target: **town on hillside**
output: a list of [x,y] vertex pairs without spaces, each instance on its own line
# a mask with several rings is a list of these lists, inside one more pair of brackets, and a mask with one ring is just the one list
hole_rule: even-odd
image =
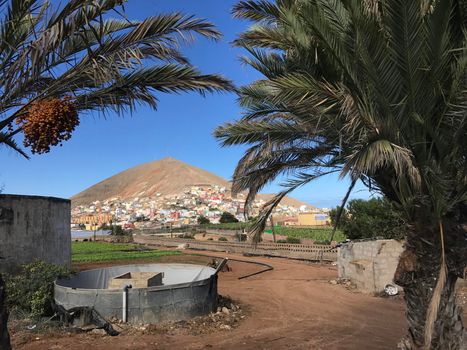
[[[240,222],[246,221],[244,206],[246,195],[242,193],[232,197],[230,190],[223,186],[204,184],[199,184],[186,187],[180,194],[164,195],[157,193],[155,197],[137,197],[129,199],[112,198],[102,201],[97,200],[87,205],[83,204],[72,208],[72,229],[84,228],[88,230],[95,230],[103,225],[110,224],[118,225],[125,229],[139,228],[137,229],[168,227],[178,227],[188,225],[196,225],[200,216],[207,218],[212,225],[218,223],[224,212],[231,213]],[[329,209],[319,209],[309,205],[294,206],[280,203],[275,210],[273,217],[274,223],[286,226],[323,226],[330,225]],[[256,216],[268,201],[263,198],[256,198],[252,204],[250,216]]]

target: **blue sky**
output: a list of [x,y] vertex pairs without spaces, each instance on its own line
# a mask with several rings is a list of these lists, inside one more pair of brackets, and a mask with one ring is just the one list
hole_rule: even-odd
[[[28,194],[54,196],[67,198],[106,178],[135,165],[169,156],[210,171],[225,178],[230,178],[237,161],[242,156],[242,148],[220,148],[212,135],[213,129],[220,124],[240,117],[241,113],[234,94],[218,94],[208,95],[204,98],[195,94],[166,95],[160,94],[158,111],[144,107],[123,118],[111,114],[104,119],[99,114],[82,116],[81,123],[70,140],[46,155],[32,156],[30,160],[24,159],[4,149],[0,150],[0,185],[5,193]],[[206,73],[221,73],[239,85],[248,83],[260,77],[258,73],[240,63],[239,58],[244,52],[230,44],[240,32],[247,28],[250,23],[232,18],[230,11],[236,0],[129,0],[126,6],[127,16],[134,19],[165,12],[179,11],[205,18],[214,23],[225,35],[219,43],[199,38],[194,44],[183,48],[183,52],[189,57],[192,63]],[[338,205],[348,186],[348,180],[339,181],[337,176],[329,176],[295,191],[292,196],[320,207],[329,207]],[[370,194],[360,185],[354,189],[353,198],[367,198]],[[277,183],[268,187],[265,192],[276,192],[279,187]]]

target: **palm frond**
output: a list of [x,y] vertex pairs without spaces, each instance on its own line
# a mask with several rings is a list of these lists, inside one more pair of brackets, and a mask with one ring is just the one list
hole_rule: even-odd
[[[240,120],[220,126],[214,133],[223,146],[247,145],[248,149],[236,168],[233,187],[239,191],[247,189],[251,191],[248,201],[265,185],[279,176],[293,176],[298,171],[321,168],[326,161],[327,169],[333,168],[354,181],[365,179],[364,183],[380,191],[408,213],[419,203],[432,206],[441,217],[458,205],[466,190],[466,86],[465,73],[467,58],[465,26],[467,15],[465,3],[453,0],[442,2],[420,0],[410,1],[397,0],[333,1],[318,0],[306,1],[241,1],[234,10],[236,16],[254,21],[250,28],[238,37],[236,44],[246,49],[247,57],[243,61],[265,77],[238,89],[240,104],[245,112]],[[319,145],[324,152],[297,165],[294,156],[306,149],[314,150]]]
[[94,109],[104,112],[110,110],[132,112],[139,104],[146,104],[153,108],[157,107],[157,93],[167,93],[193,91],[203,94],[218,91],[230,91],[235,88],[228,80],[218,75],[203,74],[191,65],[180,49],[181,45],[191,42],[196,35],[216,40],[222,35],[211,23],[201,19],[179,13],[162,14],[137,21],[130,20],[123,15],[115,18],[111,15],[121,12],[116,8],[123,4],[124,0],[72,0],[63,5],[52,5],[49,1],[30,0],[26,1],[10,0],[0,24],[0,112],[4,117],[0,118],[0,131],[13,122],[17,116],[27,112],[28,106],[35,101],[71,96],[77,109],[83,111]]

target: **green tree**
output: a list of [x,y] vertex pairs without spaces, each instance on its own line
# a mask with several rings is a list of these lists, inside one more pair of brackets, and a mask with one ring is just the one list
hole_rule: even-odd
[[197,223],[200,225],[205,225],[210,224],[210,220],[206,217],[202,215],[200,215],[197,219]]
[[[394,209],[389,201],[383,198],[376,198],[368,200],[356,199],[349,201],[337,225],[349,239],[359,239],[379,237],[390,239],[401,239],[406,236],[407,230],[402,214]],[[336,208],[330,212],[331,222],[335,224],[335,219],[340,208]]]
[[244,61],[262,74],[263,78],[239,89],[239,100],[245,114],[240,120],[220,126],[214,133],[224,146],[237,145],[248,146],[233,175],[233,192],[249,191],[247,207],[258,191],[280,175],[288,177],[284,190],[267,204],[254,228],[254,234],[259,235],[273,209],[286,194],[326,174],[337,173],[352,180],[349,192],[358,180],[382,194],[403,214],[408,225],[406,249],[401,258],[394,280],[405,289],[409,332],[401,343],[401,348],[462,349],[463,327],[460,308],[455,304],[455,283],[462,276],[467,260],[467,184],[466,13],[466,0],[431,1],[427,0],[346,1],[304,0],[246,0],[238,3],[234,10],[235,16],[254,21],[253,25],[235,41],[249,52]]
[[111,224],[102,224],[99,228],[99,230],[110,231],[112,235],[119,236],[130,235],[131,233],[131,231],[125,231],[122,227],[121,225],[118,225],[110,223]]
[[[200,19],[178,13],[155,15],[142,20],[131,20],[122,15],[116,18],[111,16],[124,11],[120,7],[126,0],[70,0],[61,5],[52,5],[51,1],[39,0],[0,0],[1,17],[0,28],[0,144],[16,151],[26,157],[30,155],[17,142],[16,135],[23,134],[25,147],[29,147],[32,153],[43,153],[69,139],[79,122],[79,118],[83,113],[91,111],[127,113],[143,103],[155,109],[158,101],[155,93],[194,91],[201,93],[233,89],[231,84],[221,76],[203,74],[193,67],[179,49],[181,44],[196,34],[216,40],[220,37],[219,31],[210,23]],[[9,349],[7,330],[1,323],[0,329],[1,349]],[[4,303],[0,299],[0,312]],[[7,317],[2,314],[0,321]],[[0,290],[3,285],[0,279]]]
[[235,223],[240,221],[232,214],[228,212],[223,212],[219,221],[221,223]]

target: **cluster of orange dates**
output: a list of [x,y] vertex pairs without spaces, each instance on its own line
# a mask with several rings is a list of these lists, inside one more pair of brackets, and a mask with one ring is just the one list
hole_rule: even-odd
[[71,97],[65,97],[63,98],[52,98],[32,103],[26,113],[16,119],[16,124],[22,128],[24,133],[24,145],[31,148],[32,153],[40,154],[49,152],[51,146],[61,145],[62,142],[70,139],[74,130],[79,123],[79,119],[77,109],[71,101]]

